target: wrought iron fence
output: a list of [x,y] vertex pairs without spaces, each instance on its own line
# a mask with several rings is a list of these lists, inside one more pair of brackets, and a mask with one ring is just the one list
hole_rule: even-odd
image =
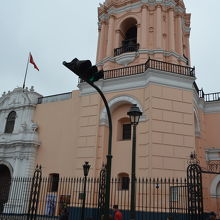
[[137,43],[136,45],[135,43],[130,45],[125,45],[119,48],[114,49],[114,56],[117,56],[124,53],[130,52],[134,52],[139,50],[140,45]]
[[204,94],[204,96],[203,96],[205,101],[208,102],[216,101],[220,101],[220,92],[215,93]]
[[109,79],[122,77],[127,76],[136,75],[142,73],[144,73],[146,71],[146,67],[145,64],[140,64],[138,65],[125,67],[117,69],[115,69],[104,71],[104,79]]
[[220,92],[212,93],[205,94],[202,88],[201,91],[196,84],[197,83],[194,83],[194,87],[196,90],[197,93],[200,99],[201,97],[205,102],[209,102],[220,101]]
[[194,77],[195,77],[195,68],[190,67],[186,66],[179,65],[170,63],[157,60],[149,59],[148,60],[146,63],[146,69],[151,68],[149,69],[154,69],[164,71],[178,74],[183,75]]
[[148,60],[146,63],[133,66],[123,67],[124,68],[115,69],[104,71],[104,79],[106,79],[117,78],[126,76],[135,75],[143,73],[148,69],[154,69],[162,71],[164,71],[186,76],[195,77],[195,68],[190,68],[192,67],[178,65],[161,61],[157,60],[149,59]]
[[[137,219],[152,220],[150,219],[166,220],[170,215],[177,219],[187,220],[188,208],[188,189],[186,180],[170,179],[153,179],[139,178],[136,182],[136,203]],[[83,192],[84,178],[61,178],[55,182],[49,178],[42,178],[40,184],[39,192],[34,192],[39,194],[37,202],[37,219],[42,218],[47,219],[58,218],[66,207],[68,211],[69,219],[80,219],[81,213],[82,201],[84,194]],[[6,217],[13,216],[19,217],[21,219],[28,219],[28,211],[30,203],[32,183],[32,178],[14,178],[3,187],[2,190],[10,185],[10,190],[7,201],[0,199],[0,203],[3,208],[1,215]],[[115,178],[111,180],[111,190],[110,207],[117,203],[124,216],[124,220],[129,219],[130,195],[130,180],[125,184],[122,179],[117,179]],[[99,179],[89,177],[86,189],[85,218],[92,217],[92,219],[100,219],[98,207],[99,191]]]

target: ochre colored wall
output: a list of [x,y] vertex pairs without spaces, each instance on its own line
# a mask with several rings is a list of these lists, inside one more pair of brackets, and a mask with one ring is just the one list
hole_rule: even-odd
[[53,102],[42,104],[37,105],[36,111],[33,120],[38,123],[39,127],[38,131],[39,133],[39,139],[41,142],[38,152],[37,159],[36,163],[42,165],[43,174],[46,176],[50,173],[59,173],[63,175],[72,176],[74,173],[74,169],[76,165],[74,158],[76,154],[76,149],[78,133],[79,117],[78,118],[79,112],[79,101],[78,92],[73,94],[73,98],[68,100],[57,102]]
[[[195,149],[195,135],[193,117],[192,92],[187,90],[179,89],[160,85],[150,84],[146,88],[117,92],[113,92],[105,94],[108,101],[123,96],[128,96],[132,97],[140,103],[143,112],[143,116],[140,121],[137,127],[137,177],[184,177],[188,158],[190,154]],[[38,152],[37,163],[42,164],[44,174],[55,173],[59,173],[63,176],[82,176],[82,166],[86,160],[91,163],[90,176],[98,176],[103,163],[106,163],[106,156],[108,148],[108,125],[100,125],[100,114],[105,106],[97,94],[85,95],[80,96],[79,91],[74,91],[72,99],[58,102],[47,103],[38,105],[35,114],[34,119],[39,125],[39,138],[42,142]],[[131,103],[123,101],[113,108],[112,113],[113,130],[112,151],[112,176],[116,176],[121,172],[130,174],[131,166],[131,152],[132,140],[123,141],[118,138],[119,134],[118,120],[127,116]]]
[[[200,128],[200,135],[196,137],[196,150],[201,167],[205,170],[208,170],[206,156],[206,150],[211,149],[220,149],[219,134],[220,117],[220,113],[205,113],[200,110],[199,112]],[[220,205],[219,198],[217,197],[211,197],[211,186],[212,182],[216,176],[215,174],[203,174],[203,187],[204,207],[205,211],[214,211],[219,214],[220,214]]]
[[147,114],[151,118],[149,128],[150,131],[149,136],[150,140],[149,157],[150,158],[149,165],[151,168],[150,176],[161,177],[182,177],[186,176],[186,171],[187,161],[191,152],[195,149],[195,134],[193,118],[193,110],[192,91],[157,85],[151,85],[147,91],[149,99],[148,98],[147,104],[149,113]]

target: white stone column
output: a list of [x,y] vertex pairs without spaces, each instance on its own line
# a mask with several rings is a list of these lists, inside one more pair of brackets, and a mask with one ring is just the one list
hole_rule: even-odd
[[108,36],[107,51],[107,57],[111,57],[113,53],[113,49],[114,49],[113,47],[114,33],[115,35],[114,30],[114,16],[110,16],[109,20],[108,29]]

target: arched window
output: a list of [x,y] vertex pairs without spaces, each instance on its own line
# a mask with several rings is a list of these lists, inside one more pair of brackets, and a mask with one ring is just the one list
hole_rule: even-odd
[[128,174],[126,173],[119,173],[118,176],[118,189],[121,190],[129,190],[129,185],[130,179]]
[[115,49],[114,52],[114,56],[117,56],[124,53],[138,51],[139,47],[139,45],[137,41],[137,20],[134,18],[131,17],[126,19],[121,23],[120,28],[120,34],[121,32],[120,39],[121,45],[119,45],[120,47]]
[[16,117],[16,113],[17,112],[13,111],[11,112],[10,112],[7,118],[5,129],[5,133],[12,133],[14,129],[14,126]]

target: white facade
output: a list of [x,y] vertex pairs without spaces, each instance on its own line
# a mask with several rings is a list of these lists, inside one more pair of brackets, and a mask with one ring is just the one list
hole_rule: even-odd
[[[0,161],[0,165],[6,165],[10,171],[11,177],[24,176],[31,176],[33,173],[35,162],[37,150],[40,144],[38,140],[38,135],[37,131],[38,125],[32,121],[33,114],[39,97],[42,97],[38,93],[34,92],[33,87],[29,90],[27,89],[17,88],[11,92],[5,93],[0,98]],[[9,133],[5,132],[6,125],[8,116],[13,110],[16,114],[13,132]]]

